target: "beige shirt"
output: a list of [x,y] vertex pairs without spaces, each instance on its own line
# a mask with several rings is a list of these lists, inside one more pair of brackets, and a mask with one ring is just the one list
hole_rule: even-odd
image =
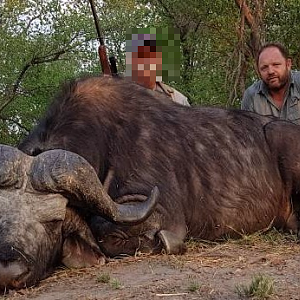
[[181,93],[175,89],[169,86],[164,83],[160,82],[156,82],[156,86],[155,86],[154,90],[159,92],[164,93],[170,97],[171,97],[173,101],[186,106],[190,106],[186,96],[185,96]]

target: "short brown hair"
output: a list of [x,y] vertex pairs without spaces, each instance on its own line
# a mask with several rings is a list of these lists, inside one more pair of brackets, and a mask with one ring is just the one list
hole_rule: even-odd
[[277,48],[285,59],[289,59],[290,58],[288,50],[285,47],[285,46],[278,42],[267,42],[269,43],[265,43],[259,50],[256,57],[256,63],[258,66],[258,62],[260,55],[265,49],[273,47]]

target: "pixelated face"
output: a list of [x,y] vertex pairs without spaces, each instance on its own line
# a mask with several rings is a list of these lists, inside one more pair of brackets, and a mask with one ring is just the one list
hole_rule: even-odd
[[150,83],[157,82],[157,75],[159,75],[159,71],[161,71],[162,67],[162,52],[155,52],[155,47],[149,46],[139,46],[137,52],[132,52],[131,55],[132,74],[133,80],[144,83],[145,81]]
[[164,28],[140,28],[138,29],[132,29],[128,31],[126,46],[127,51],[126,54],[126,76],[130,76],[135,81],[149,88],[154,88],[156,81],[169,80],[174,80],[179,77],[180,61],[180,40],[179,33],[175,33],[174,29]]
[[264,49],[261,53],[259,57],[258,64],[258,68],[260,75],[261,79],[263,80],[270,90],[277,91],[285,87],[289,79],[289,73],[291,69],[291,60],[285,58],[277,47],[271,47]]

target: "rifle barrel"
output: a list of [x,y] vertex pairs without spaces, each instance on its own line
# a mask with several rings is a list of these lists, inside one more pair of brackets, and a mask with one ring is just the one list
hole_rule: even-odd
[[96,13],[95,5],[93,0],[89,0],[89,2],[91,6],[92,11],[96,29],[99,42],[100,42],[100,46],[98,48],[98,52],[100,60],[102,71],[104,75],[110,75],[112,74],[108,60],[106,50],[106,48],[104,44],[104,40],[101,32],[99,24],[99,20]]
[[104,46],[104,40],[100,29],[99,22],[96,12],[95,5],[93,0],[89,0],[89,2],[91,6],[92,11],[94,20],[97,33],[98,39],[100,43],[100,45]]

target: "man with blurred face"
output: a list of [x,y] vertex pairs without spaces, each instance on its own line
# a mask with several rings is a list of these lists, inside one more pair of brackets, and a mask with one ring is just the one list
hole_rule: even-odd
[[291,71],[292,63],[287,51],[280,43],[267,43],[260,50],[257,57],[257,68],[261,79],[250,86],[245,92],[242,100],[241,109],[252,111],[262,115],[272,115],[295,123],[300,125],[300,72]]
[[162,52],[160,48],[156,44],[155,35],[151,34],[139,34],[137,38],[132,41],[131,51],[127,51],[126,56],[126,65],[128,70],[127,72],[132,80],[145,87],[152,90],[165,94],[172,100],[183,105],[190,106],[186,96],[185,96],[178,91],[162,82]]
[[138,46],[138,52],[132,52],[132,79],[137,82],[150,89],[154,90],[156,83],[157,75],[162,69],[162,52],[156,50],[155,41],[145,41],[145,44],[142,46]]

